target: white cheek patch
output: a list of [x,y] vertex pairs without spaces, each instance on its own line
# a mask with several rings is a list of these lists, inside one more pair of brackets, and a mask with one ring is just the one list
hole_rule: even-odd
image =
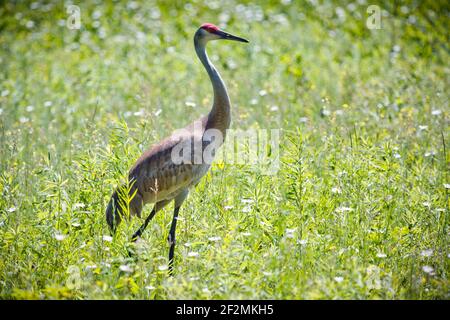
[[209,32],[209,31],[202,29],[201,28],[202,32],[202,35],[204,39],[208,41],[211,40],[216,40],[222,38],[216,34],[212,33]]

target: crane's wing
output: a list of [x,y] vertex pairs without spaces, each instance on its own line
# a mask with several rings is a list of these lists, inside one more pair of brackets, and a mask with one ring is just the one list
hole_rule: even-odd
[[[206,122],[206,118],[202,118],[185,128],[174,133],[149,149],[139,158],[131,169],[129,175],[129,180],[133,179],[138,190],[137,191],[143,199],[144,203],[150,203],[173,198],[182,190],[188,187],[194,183],[206,172],[203,164],[184,163],[174,162],[173,153],[178,151],[181,146],[191,144],[201,142]],[[190,147],[192,152],[194,147]]]

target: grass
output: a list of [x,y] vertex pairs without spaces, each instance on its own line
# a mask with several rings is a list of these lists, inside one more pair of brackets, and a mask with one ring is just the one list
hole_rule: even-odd
[[[432,1],[378,2],[382,12],[381,29],[369,30],[366,26],[366,2],[262,1],[258,4],[208,1],[177,2],[154,1],[81,4],[81,30],[70,30],[64,25],[67,14],[63,3],[38,3],[4,3],[0,8],[0,288],[0,298],[27,299],[377,299],[449,299],[449,128],[448,89],[449,84],[448,5]],[[204,20],[224,25],[226,30],[251,40],[249,45],[224,42],[209,44],[208,51],[227,84],[233,105],[233,129],[280,129],[280,169],[276,175],[266,175],[259,166],[232,165],[216,162],[182,208],[178,225],[175,276],[168,277],[167,263],[168,245],[166,241],[172,217],[172,205],[157,215],[136,247],[138,259],[127,257],[130,236],[142,222],[137,218],[122,224],[113,239],[109,237],[104,214],[109,197],[143,149],[210,110],[212,95],[209,81],[193,50],[193,33]],[[152,208],[145,207],[144,217]]]

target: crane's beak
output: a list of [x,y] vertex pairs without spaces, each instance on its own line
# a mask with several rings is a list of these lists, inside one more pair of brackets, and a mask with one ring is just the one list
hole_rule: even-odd
[[221,37],[223,39],[227,40],[231,40],[241,42],[248,43],[249,41],[243,38],[235,36],[220,30],[217,30],[215,33]]

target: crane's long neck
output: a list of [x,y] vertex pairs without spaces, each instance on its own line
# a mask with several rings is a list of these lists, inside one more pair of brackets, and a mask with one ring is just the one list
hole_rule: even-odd
[[212,108],[208,116],[206,127],[206,129],[211,129],[211,128],[220,130],[225,138],[226,130],[229,128],[231,120],[230,111],[230,102],[226,87],[219,73],[209,59],[207,55],[205,46],[206,42],[194,38],[195,49],[198,56],[205,68],[210,78],[213,88],[214,96],[214,100]]

